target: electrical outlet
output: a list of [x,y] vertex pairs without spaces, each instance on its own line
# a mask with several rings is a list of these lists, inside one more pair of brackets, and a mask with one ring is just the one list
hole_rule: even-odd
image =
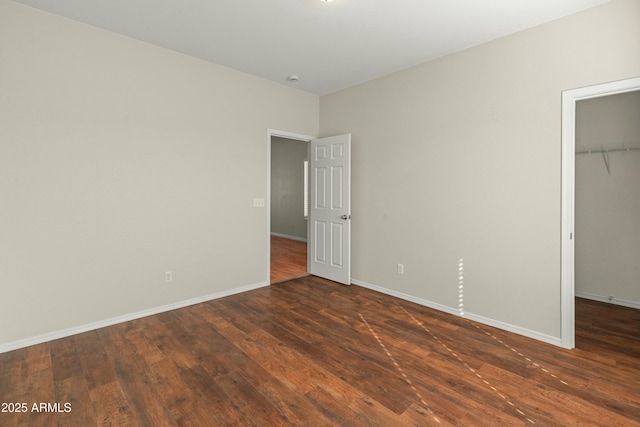
[[172,277],[172,271],[166,271],[165,274],[165,283],[172,283],[173,278]]
[[397,266],[397,270],[398,274],[403,275],[404,273],[404,264],[398,263]]

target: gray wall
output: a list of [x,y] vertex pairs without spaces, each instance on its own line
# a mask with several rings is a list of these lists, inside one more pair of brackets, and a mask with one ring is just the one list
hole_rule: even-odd
[[[576,156],[575,243],[575,288],[578,295],[601,299],[613,296],[614,302],[640,307],[640,151],[609,153],[610,175],[607,171],[602,154],[580,154]],[[576,151],[611,149],[627,147],[640,147],[640,91],[580,101],[576,104]]]
[[[357,282],[377,286],[393,293],[455,311],[459,303],[459,259],[463,259],[464,276],[463,297],[466,315],[559,344],[561,322],[560,287],[561,161],[561,95],[563,90],[639,76],[640,2],[633,0],[615,0],[608,3],[351,88],[321,97],[320,118],[321,136],[351,132],[354,152],[352,174],[353,196],[353,275]],[[397,275],[397,263],[405,264],[405,275]]]
[[304,218],[304,182],[303,163],[308,157],[308,143],[300,141],[274,137],[271,146],[271,232],[304,240],[307,240],[307,222]]
[[[267,154],[267,128],[311,135],[318,134],[319,100],[317,96],[4,0],[0,2],[0,345],[78,327],[194,299],[233,292],[240,288],[268,285],[266,208],[253,208],[253,198],[266,198]],[[165,284],[164,272],[173,271],[173,284]]]

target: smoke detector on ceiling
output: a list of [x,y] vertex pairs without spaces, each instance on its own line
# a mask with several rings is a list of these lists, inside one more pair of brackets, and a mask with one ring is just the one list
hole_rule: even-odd
[[295,75],[289,75],[287,78],[287,80],[291,82],[295,82],[299,81],[299,76],[294,74]]

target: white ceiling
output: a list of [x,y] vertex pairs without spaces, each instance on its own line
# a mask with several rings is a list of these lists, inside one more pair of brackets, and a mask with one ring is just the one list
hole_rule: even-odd
[[[320,95],[337,91],[457,51],[609,1],[605,0],[336,0],[327,3],[319,0],[14,0],[21,3],[157,45]],[[301,78],[297,83],[288,82],[286,77],[294,73]]]

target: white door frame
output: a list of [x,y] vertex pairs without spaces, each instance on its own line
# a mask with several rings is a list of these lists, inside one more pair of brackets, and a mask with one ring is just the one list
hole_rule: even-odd
[[[271,154],[271,143],[272,137],[279,137],[308,143],[312,140],[317,138],[316,136],[312,136],[282,131],[271,129],[267,129],[267,186],[265,206],[267,213],[267,220],[266,224],[267,234],[267,239],[266,243],[267,251],[267,264],[266,273],[267,271],[266,283],[271,284],[270,273],[270,264],[271,252],[270,247],[271,225]],[[307,268],[308,270],[309,260],[307,260]],[[309,230],[307,225],[307,236]],[[307,240],[307,245],[309,244],[309,240]],[[309,252],[307,249],[308,256],[309,258]]]
[[561,346],[570,349],[575,347],[575,267],[574,250],[575,204],[575,107],[577,101],[640,90],[640,77],[634,78],[563,91],[562,96],[562,197],[561,244]]

